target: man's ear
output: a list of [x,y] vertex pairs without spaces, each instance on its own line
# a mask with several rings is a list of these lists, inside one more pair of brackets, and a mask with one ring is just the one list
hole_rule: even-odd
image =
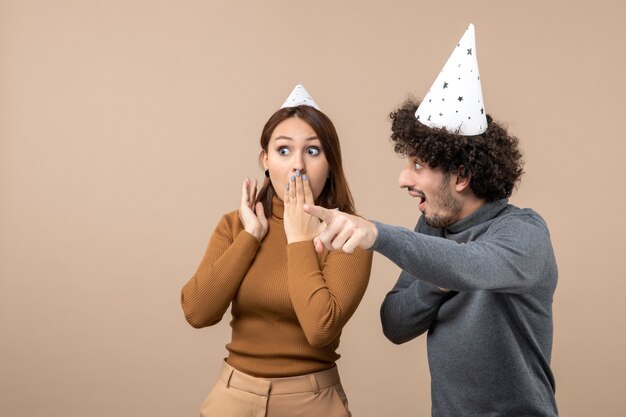
[[461,192],[469,188],[471,180],[471,173],[463,166],[461,166],[458,171],[456,175],[455,189],[457,192]]

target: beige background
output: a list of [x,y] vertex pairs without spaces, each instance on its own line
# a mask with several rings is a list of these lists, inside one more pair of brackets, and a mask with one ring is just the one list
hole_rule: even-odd
[[[260,128],[297,82],[302,82],[338,127],[343,146],[346,170],[361,214],[412,228],[419,214],[413,201],[395,185],[403,161],[392,152],[386,115],[410,93],[423,96],[469,22],[476,24],[479,59],[487,110],[520,137],[527,161],[525,178],[511,202],[538,210],[549,222],[561,273],[554,305],[555,331],[553,358],[558,403],[563,417],[622,416],[626,407],[625,232],[623,174],[626,87],[625,8],[623,1],[315,1],[66,1],[0,0],[0,416],[194,416],[215,377],[229,337],[228,318],[213,328],[195,331],[185,323],[179,304],[179,289],[194,272],[220,214],[236,208],[243,176],[262,177],[256,158]],[[371,283],[361,306],[343,334],[339,363],[354,416],[429,416],[429,378],[423,338],[395,347],[382,336],[378,316],[379,303],[398,277],[398,267],[376,254]]]

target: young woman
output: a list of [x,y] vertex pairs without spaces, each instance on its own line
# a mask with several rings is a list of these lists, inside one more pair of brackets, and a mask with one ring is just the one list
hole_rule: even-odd
[[257,196],[257,181],[244,180],[240,208],[222,217],[210,240],[205,254],[195,274],[183,288],[181,300],[187,321],[194,327],[200,328],[217,324],[231,304],[232,339],[226,347],[229,352],[218,380],[202,406],[201,416],[235,416],[350,416],[347,400],[341,385],[335,362],[342,328],[355,311],[366,289],[370,274],[372,255],[370,251],[358,250],[350,254],[340,251],[316,253],[313,240],[323,227],[318,220],[303,212],[303,206],[316,204],[354,214],[353,200],[343,173],[339,141],[333,124],[299,85],[294,90],[281,109],[270,117],[261,134],[261,157],[267,178]]

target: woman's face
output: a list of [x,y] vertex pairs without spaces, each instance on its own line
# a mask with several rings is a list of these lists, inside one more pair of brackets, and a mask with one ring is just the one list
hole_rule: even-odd
[[302,174],[307,175],[314,197],[317,198],[320,194],[330,173],[330,169],[319,139],[316,133],[308,123],[297,117],[291,117],[278,124],[272,133],[268,145],[267,150],[263,155],[264,168],[269,170],[271,183],[278,197],[282,200],[285,192],[286,185],[290,182],[290,178],[299,170]]

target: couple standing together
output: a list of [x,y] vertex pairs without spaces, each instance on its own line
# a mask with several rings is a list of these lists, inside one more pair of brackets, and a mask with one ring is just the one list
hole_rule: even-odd
[[351,416],[336,365],[341,330],[358,307],[369,281],[373,250],[387,257],[402,269],[399,279],[381,304],[383,334],[394,343],[401,344],[427,332],[433,416],[557,416],[554,379],[550,367],[552,340],[552,301],[557,281],[557,268],[546,223],[534,210],[517,208],[507,202],[523,171],[517,139],[485,112],[476,57],[474,27],[470,25],[422,102],[408,101],[390,115],[394,150],[408,160],[398,179],[422,212],[414,231],[357,217],[342,165],[339,141],[334,126],[301,85],[297,85],[281,108],[270,117],[261,134],[261,156],[266,178],[259,191],[257,181],[244,180],[239,210],[225,214],[215,229],[197,271],[182,289],[181,299],[186,319],[196,329],[217,324],[231,305],[232,336],[220,376],[201,407],[201,416],[334,417]]

